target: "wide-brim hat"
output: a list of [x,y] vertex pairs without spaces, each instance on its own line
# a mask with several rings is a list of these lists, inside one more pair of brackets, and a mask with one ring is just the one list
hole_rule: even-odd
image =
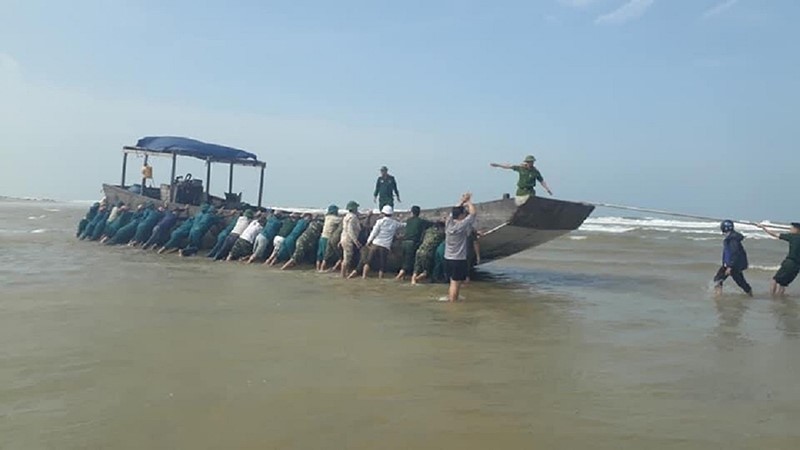
[[333,215],[338,214],[339,209],[337,205],[330,205],[327,209],[327,214],[329,215]]
[[536,161],[536,159],[535,157],[531,155],[527,155],[524,160],[524,162],[528,163],[528,162],[532,163]]
[[352,210],[356,209],[360,206],[357,202],[353,201],[349,201],[351,202],[348,202],[347,207],[346,205],[347,210]]

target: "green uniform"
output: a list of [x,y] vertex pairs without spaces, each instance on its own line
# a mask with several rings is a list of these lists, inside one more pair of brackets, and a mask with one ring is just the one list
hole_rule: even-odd
[[516,195],[519,196],[535,195],[535,188],[537,181],[541,183],[544,181],[540,172],[535,167],[531,167],[516,165],[511,168],[520,175],[519,176]]
[[783,233],[785,234],[780,234],[779,239],[789,242],[789,252],[777,273],[775,274],[774,279],[779,285],[786,287],[794,281],[800,272],[800,234]]
[[334,231],[332,234],[327,243],[327,248],[325,249],[324,260],[330,264],[334,264],[339,261],[342,257],[342,251],[339,246],[344,228],[341,223],[334,229]]
[[374,193],[374,196],[378,197],[379,201],[379,209],[382,209],[385,205],[394,206],[394,199],[395,195],[399,198],[399,193],[396,180],[393,176],[389,175],[386,177],[378,177]]
[[293,256],[292,257],[296,263],[304,262],[313,255],[315,255],[316,245],[319,241],[323,226],[321,221],[316,220],[311,222],[302,235],[298,238]]
[[402,252],[402,270],[408,273],[413,272],[415,264],[416,253],[422,239],[424,231],[431,223],[419,217],[411,217],[406,221],[406,225],[404,231],[404,239],[401,244]]
[[416,253],[416,258],[414,268],[414,273],[419,274],[427,271],[430,276],[434,260],[434,254],[437,248],[444,241],[445,235],[443,228],[430,227],[425,232],[421,243]]
[[297,223],[298,219],[292,218],[288,218],[284,220],[282,226],[279,231],[277,235],[281,237],[287,237],[294,229]]

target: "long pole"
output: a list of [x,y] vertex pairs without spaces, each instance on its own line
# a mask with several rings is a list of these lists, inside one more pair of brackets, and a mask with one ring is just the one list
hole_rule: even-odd
[[125,188],[127,166],[127,163],[128,153],[124,153],[123,156],[122,172],[121,179],[121,188]]
[[207,165],[206,182],[205,203],[210,203],[210,190],[211,168],[211,162],[210,158],[207,158],[206,165]]
[[[145,195],[145,189],[146,183],[147,177],[146,179],[144,172],[142,175],[142,180],[141,184],[142,190],[142,195]],[[149,155],[145,155],[144,157],[144,161],[143,166],[147,166],[149,159]]]
[[228,192],[232,194],[233,192],[233,178],[234,166],[233,162],[230,163],[229,172],[229,185]]
[[[592,205],[613,209],[641,212],[677,217],[716,222],[720,222],[725,219],[722,219],[712,217],[673,212],[663,210],[644,208],[597,202],[590,202]],[[734,222],[747,225],[758,226],[761,224],[746,220],[733,220]],[[790,226],[779,224],[769,224],[768,227],[778,229],[790,229]]]
[[265,166],[261,165],[260,180],[258,198],[258,207],[261,208],[262,206],[262,202],[263,192],[264,182]]
[[175,195],[175,191],[176,185],[175,187],[176,167],[176,161],[177,155],[173,151],[172,156],[171,178],[170,181],[170,198],[169,200],[171,203],[174,202]]

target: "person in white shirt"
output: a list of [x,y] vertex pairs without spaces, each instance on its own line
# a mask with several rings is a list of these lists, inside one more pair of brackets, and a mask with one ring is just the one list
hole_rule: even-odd
[[356,201],[351,201],[346,205],[347,213],[343,218],[342,225],[343,229],[340,243],[343,253],[343,258],[341,266],[341,274],[342,278],[346,277],[352,265],[356,251],[361,248],[361,244],[358,239],[361,229],[361,225],[357,214],[359,205]]
[[266,221],[265,217],[260,217],[260,218],[251,222],[241,234],[233,246],[227,259],[229,261],[235,261],[248,256],[252,253],[255,240],[262,230]]
[[[383,217],[377,221],[371,232],[367,241],[369,251],[364,263],[362,274],[362,278],[366,279],[373,264],[377,268],[379,276],[382,279],[385,272],[392,245],[397,231],[405,226],[405,224],[393,218],[393,208],[387,205],[382,208],[382,213]],[[351,278],[357,274],[357,270],[351,273]]]
[[223,260],[227,258],[238,239],[252,221],[254,217],[254,213],[253,210],[247,210],[236,219],[236,223],[230,234],[226,239],[222,247],[216,255],[215,260]]

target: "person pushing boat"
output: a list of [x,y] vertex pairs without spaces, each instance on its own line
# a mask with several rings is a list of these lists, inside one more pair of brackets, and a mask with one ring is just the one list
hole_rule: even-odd
[[528,154],[521,165],[491,163],[490,167],[499,168],[516,171],[519,175],[516,194],[516,204],[520,206],[526,203],[531,196],[535,196],[535,186],[538,181],[550,196],[554,195],[545,181],[541,173],[534,165],[536,160],[534,156]]

